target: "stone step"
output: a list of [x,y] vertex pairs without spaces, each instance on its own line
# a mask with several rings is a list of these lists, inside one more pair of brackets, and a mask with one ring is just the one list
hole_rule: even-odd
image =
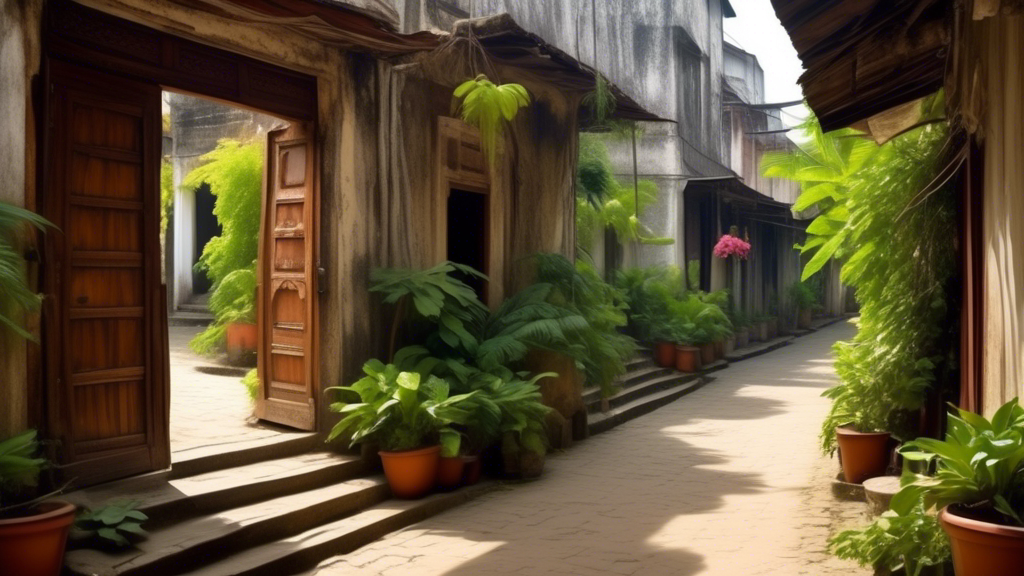
[[763,342],[755,342],[745,347],[736,349],[725,356],[725,359],[731,362],[735,362],[758,356],[790,344],[796,338],[793,336],[782,336]]
[[263,461],[296,456],[324,448],[322,437],[315,433],[289,431],[267,437],[230,444],[227,449],[221,444],[193,448],[172,454],[172,467],[169,473],[169,478],[176,479],[224,469],[252,464]]
[[698,389],[714,379],[704,375],[700,375],[687,383],[644,396],[604,413],[591,414],[588,423],[589,435],[601,433],[630,420],[650,412]]
[[[690,374],[664,369],[664,373],[657,374],[647,379],[641,380],[628,387],[623,388],[617,393],[607,399],[609,407],[615,408],[642,397],[688,383],[700,377],[698,374]],[[602,405],[600,394],[584,399],[587,405],[588,412],[592,414],[600,412]]]
[[646,353],[638,355],[626,362],[626,368],[628,372],[650,367],[655,367],[656,365],[654,360],[650,353]]
[[178,311],[183,312],[198,313],[205,314],[209,314],[210,312],[208,304],[204,303],[185,303],[178,306]]
[[391,495],[383,475],[351,480],[195,518],[154,531],[134,548],[114,554],[88,549],[73,550],[66,555],[65,562],[71,572],[77,575],[115,576],[170,576],[182,574],[238,552],[304,532],[353,514],[384,501]]
[[[645,366],[626,373],[622,375],[616,380],[616,384],[620,389],[624,389],[646,381],[676,372],[670,368],[663,368],[655,366]],[[600,401],[601,392],[599,387],[593,386],[584,390],[583,397],[583,401],[588,404],[595,401]]]
[[169,325],[174,326],[204,326],[208,325],[214,321],[213,315],[207,311],[202,312],[180,311],[173,311],[168,318]]
[[271,460],[174,479],[166,472],[152,473],[69,493],[65,499],[88,508],[97,508],[109,502],[129,498],[139,502],[138,508],[152,518],[145,526],[150,529],[200,515],[252,504],[260,501],[313,489],[363,476],[367,469],[365,462],[359,456],[320,452]]
[[391,532],[398,530],[464,502],[496,487],[500,483],[490,481],[450,492],[434,494],[419,500],[388,500],[347,517],[243,551],[184,574],[192,576],[285,576],[311,569],[322,561],[336,555],[349,553]]

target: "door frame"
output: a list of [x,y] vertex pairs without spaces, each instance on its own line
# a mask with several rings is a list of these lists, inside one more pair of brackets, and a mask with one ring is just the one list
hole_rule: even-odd
[[[318,78],[313,76],[147,27],[68,0],[52,0],[44,16],[43,74],[49,76],[51,69],[78,69],[109,80],[113,84],[144,83],[156,90],[172,90],[274,115],[290,122],[311,123],[314,134],[318,134]],[[48,336],[67,323],[51,301],[44,304],[42,353],[37,378],[31,382],[29,404],[41,407],[36,416],[44,420],[34,424],[49,433],[53,422],[70,422],[64,402],[57,402],[59,385],[53,378],[62,371],[59,347],[66,344]],[[166,290],[154,291],[146,312],[161,329],[149,335],[154,368],[162,366],[160,383],[163,415],[162,430],[153,430],[154,436],[161,444],[160,456],[154,459],[152,471],[170,467],[169,412],[170,408],[169,356],[166,333]],[[40,109],[44,129],[37,143],[39,166],[44,167],[52,160],[51,105],[48,90]],[[314,221],[319,233],[321,159],[318,138],[314,138]],[[41,168],[41,181],[37,193],[37,205],[43,207],[59,184],[58,177]],[[159,194],[159,163],[161,129],[156,124],[156,163],[146,167],[145,183],[153,188],[146,193]],[[58,273],[44,254],[52,254],[52,247],[44,253],[40,285],[52,284]],[[312,266],[319,266],[320,237],[318,232],[313,238],[314,252]],[[79,485],[90,484],[88,470],[79,476]],[[146,256],[159,263],[160,254]]]

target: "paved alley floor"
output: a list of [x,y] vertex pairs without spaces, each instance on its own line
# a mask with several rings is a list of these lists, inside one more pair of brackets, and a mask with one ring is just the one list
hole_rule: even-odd
[[286,429],[256,421],[252,416],[253,406],[241,381],[242,375],[248,370],[223,366],[214,360],[196,355],[187,344],[203,327],[169,326],[171,393],[170,432],[172,462],[180,461],[195,453],[213,448],[226,451],[283,433],[289,433]]
[[543,477],[537,481],[509,486],[357,550],[322,563],[317,576],[479,576],[510,573],[524,576],[620,574],[642,576],[858,575],[871,573],[825,553],[826,538],[834,531],[867,523],[864,504],[834,501],[828,488],[838,463],[820,455],[817,434],[828,404],[819,394],[833,383],[831,343],[854,336],[854,327],[844,322],[796,340],[782,349],[735,364],[717,374],[717,380],[674,403],[579,444],[564,453],[549,456]]

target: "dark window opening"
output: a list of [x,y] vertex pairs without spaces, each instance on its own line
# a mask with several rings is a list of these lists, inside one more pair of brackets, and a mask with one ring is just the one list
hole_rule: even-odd
[[[194,262],[198,263],[206,244],[214,237],[222,234],[222,228],[217,218],[214,214],[215,197],[212,193],[208,184],[204,183],[195,190],[195,230],[196,240],[194,245],[195,249]],[[193,268],[193,294],[207,294],[212,287],[212,283],[204,270],[198,270]]]
[[[449,193],[447,207],[447,260],[469,266],[485,274],[488,273],[487,259],[488,249],[488,198],[486,194],[452,188]],[[482,301],[486,302],[486,283],[481,279],[458,273],[457,277],[473,288]]]

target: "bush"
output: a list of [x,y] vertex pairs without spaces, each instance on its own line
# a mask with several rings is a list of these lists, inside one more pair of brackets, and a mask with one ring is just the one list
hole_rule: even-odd
[[787,290],[787,295],[790,302],[798,311],[814,309],[818,304],[818,299],[812,288],[802,281],[798,281],[791,284]]
[[263,149],[258,143],[245,144],[232,140],[221,140],[216,149],[202,157],[205,163],[192,171],[186,178],[183,185],[196,188],[205,183],[216,198],[214,212],[222,228],[222,233],[207,242],[196,268],[206,273],[212,282],[210,305],[215,321],[189,344],[199,354],[209,354],[217,351],[223,346],[225,327],[230,322],[255,322],[255,276],[261,216],[263,165]]

